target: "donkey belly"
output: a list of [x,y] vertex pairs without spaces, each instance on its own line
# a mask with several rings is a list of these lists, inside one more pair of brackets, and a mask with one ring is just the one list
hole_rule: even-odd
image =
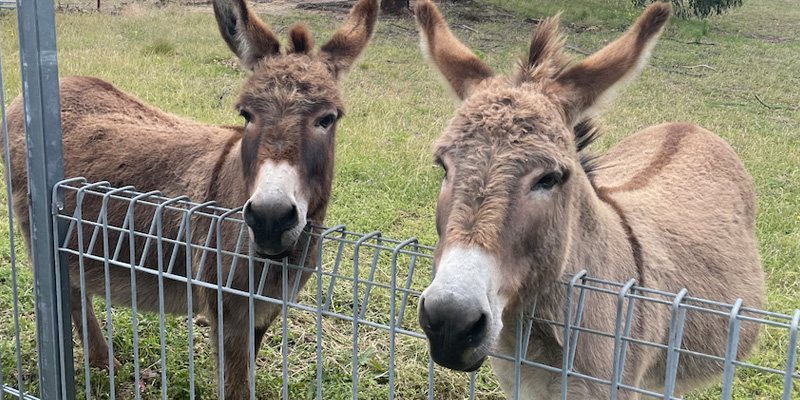
[[[71,285],[76,288],[83,286],[86,293],[106,298],[107,287],[113,305],[132,307],[135,298],[137,311],[159,312],[162,300],[165,312],[176,314],[187,314],[187,284],[178,280],[185,277],[187,269],[185,251],[185,246],[171,244],[169,240],[162,240],[160,245],[153,239],[146,239],[140,236],[135,236],[132,256],[129,235],[122,235],[110,228],[106,233],[84,225],[82,238],[78,238],[78,229],[73,229],[67,248],[71,250],[69,257]],[[113,205],[109,205],[108,226],[113,227],[124,226]],[[176,239],[177,228],[170,225],[176,223],[167,218],[164,222],[169,225],[162,232],[163,238]],[[152,220],[152,212],[149,217],[142,211],[142,221],[138,221],[134,227],[136,232],[148,232],[144,225]],[[87,202],[86,221],[97,221],[96,217],[89,217],[94,210],[92,202]],[[163,278],[159,279],[158,270],[163,272]],[[131,271],[134,265],[136,270],[132,277]],[[193,305],[194,309],[198,310],[197,305]]]
[[[75,217],[80,208],[81,230],[76,224],[70,229],[66,247],[71,252],[69,256],[71,285],[76,288],[82,286],[87,293],[105,298],[108,287],[112,304],[131,307],[135,299],[137,311],[159,312],[161,300],[166,313],[188,314],[186,283],[175,279],[185,277],[187,270],[192,271],[191,266],[186,266],[186,246],[179,244],[184,239],[180,229],[182,218],[181,212],[165,211],[161,213],[161,241],[157,239],[159,233],[154,223],[156,211],[155,206],[138,203],[131,207],[129,201],[109,199],[104,208],[101,197],[88,194],[78,205],[76,195],[68,193],[66,197],[67,210],[72,210]],[[131,244],[129,223],[133,220],[134,239]],[[160,281],[158,277],[159,270],[168,275]],[[137,268],[135,275],[131,275],[132,263]],[[102,226],[104,221],[107,226],[105,230]],[[132,211],[133,218],[128,217]]]
[[[159,312],[163,304],[164,312],[172,314],[184,315],[188,314],[187,288],[186,283],[177,281],[173,279],[165,278],[159,283],[158,276],[147,272],[137,271],[133,280],[129,266],[108,265],[108,272],[106,276],[104,263],[96,261],[85,261],[84,266],[84,289],[86,294],[107,299],[106,288],[110,288],[110,296],[112,305],[132,308],[135,299],[137,311],[144,312]],[[76,259],[71,265],[70,277],[73,287],[80,287],[80,267]],[[198,301],[193,301],[193,312],[200,312]],[[193,293],[198,291],[193,287]]]

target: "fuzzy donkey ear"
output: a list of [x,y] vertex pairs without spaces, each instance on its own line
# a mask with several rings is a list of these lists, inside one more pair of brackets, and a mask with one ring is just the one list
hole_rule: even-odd
[[327,54],[331,70],[336,78],[342,80],[366,47],[375,28],[379,10],[378,0],[360,0],[353,8],[341,27],[337,31],[330,40],[321,47],[321,52]]
[[296,23],[291,26],[288,33],[289,41],[287,52],[291,53],[306,54],[310,54],[313,49],[314,43],[313,39],[306,25],[301,23]]
[[474,87],[481,82],[494,75],[492,70],[485,64],[471,51],[454,36],[436,6],[428,0],[418,0],[415,7],[415,13],[421,36],[421,47],[424,55],[438,70],[447,82],[458,99],[463,100],[468,97]]
[[213,0],[213,7],[220,33],[230,49],[236,54],[243,66],[252,71],[256,64],[262,59],[279,53],[280,44],[277,38],[274,34],[255,14],[248,6],[244,0]]
[[649,6],[628,31],[620,38],[586,59],[564,71],[556,79],[553,91],[562,103],[569,124],[574,125],[594,113],[596,109],[615,93],[622,84],[636,76],[644,67],[649,59],[650,53],[670,16],[672,8],[670,3],[656,2]]

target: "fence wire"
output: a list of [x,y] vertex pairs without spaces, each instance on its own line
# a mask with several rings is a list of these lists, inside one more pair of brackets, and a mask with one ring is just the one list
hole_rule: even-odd
[[[125,385],[109,373],[108,398],[142,398],[146,392],[171,399],[188,388],[187,398],[208,396],[193,392],[195,375],[214,374],[223,382],[224,350],[217,365],[201,352],[205,339],[190,322],[180,327],[189,331],[184,351],[177,351],[169,336],[165,302],[176,297],[163,292],[182,287],[189,308],[177,308],[197,314],[196,289],[209,288],[221,299],[228,294],[248,299],[248,309],[223,311],[250,314],[249,366],[251,388],[256,389],[257,377],[266,374],[275,379],[274,392],[252,391],[252,398],[330,398],[345,385],[351,398],[453,398],[438,382],[443,373],[425,354],[425,338],[415,317],[419,295],[432,278],[432,249],[412,239],[401,241],[384,238],[379,232],[364,234],[348,231],[344,225],[331,228],[309,226],[299,246],[304,247],[302,261],[295,264],[261,258],[250,251],[247,232],[239,209],[229,210],[210,203],[196,204],[185,198],[162,197],[158,192],[141,193],[130,187],[114,188],[106,182],[88,183],[79,178],[61,182],[53,193],[64,192],[67,203],[56,202],[57,218],[68,225],[66,238],[59,243],[58,251],[69,256],[73,281],[86,285],[87,273],[100,273],[105,286],[132,297],[126,302],[105,291],[106,303],[120,302],[135,307],[139,303],[159,303],[157,347],[156,368],[140,366],[143,336],[136,311],[128,318],[119,318],[107,307],[106,328],[110,355],[124,356],[112,345],[125,343],[126,359],[132,360],[132,382],[148,382],[154,391],[115,391]],[[735,388],[734,372],[771,375],[783,385],[783,399],[796,398],[800,376],[797,369],[797,341],[800,309],[792,316],[691,297],[686,290],[674,294],[635,286],[635,281],[617,283],[591,277],[584,272],[564,277],[563,287],[569,303],[560,319],[538,315],[535,305],[518,316],[516,352],[490,355],[514,363],[517,399],[522,369],[537,368],[559,373],[563,389],[578,378],[607,385],[610,398],[619,398],[622,391],[672,400],[680,356],[710,359],[724,366],[722,398],[730,398]],[[784,361],[778,365],[761,365],[736,359],[738,331],[743,323],[757,324],[787,338]],[[632,386],[622,378],[629,346],[648,346],[667,353],[666,386],[659,392]],[[730,321],[726,354],[704,354],[681,347],[683,324],[688,313],[704,314],[706,318],[726,318]],[[608,380],[572,368],[579,336],[598,335],[614,341],[614,370]],[[646,302],[672,310],[669,340],[666,344],[649,342],[629,336],[636,302]],[[564,332],[563,365],[546,365],[527,360],[530,332],[538,326],[549,326]],[[614,332],[600,332],[581,325],[581,318],[587,296],[613,296],[617,301]],[[260,303],[281,307],[273,334],[266,342],[279,342],[279,350],[268,345],[259,356],[253,351],[254,309]],[[172,387],[168,371],[181,356],[188,371],[189,387]],[[97,376],[83,359],[83,383],[87,400],[97,390],[91,381]],[[428,374],[427,387],[405,387],[405,379],[422,372]],[[460,381],[468,398],[475,398],[476,372]],[[220,248],[218,239],[227,232],[236,234],[235,248]],[[280,289],[271,291],[267,276],[275,269],[280,273]],[[307,272],[313,276],[305,290],[300,290],[300,275],[289,271]],[[349,381],[331,379],[331,369],[351,375]],[[216,269],[216,282],[201,278],[205,269]],[[314,270],[304,266],[306,257],[316,257],[319,262]],[[236,283],[236,276],[247,273],[246,287]],[[82,326],[87,326],[86,302],[82,302]],[[373,357],[377,368],[364,360]],[[375,369],[384,374],[375,381]],[[83,354],[89,352],[83,339]],[[383,388],[375,392],[376,381]]]

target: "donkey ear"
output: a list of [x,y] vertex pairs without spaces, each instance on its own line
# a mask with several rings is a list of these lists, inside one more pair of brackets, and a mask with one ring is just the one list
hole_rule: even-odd
[[329,65],[335,77],[340,80],[345,76],[367,45],[376,25],[379,9],[378,0],[360,0],[353,8],[341,27],[337,31],[330,40],[321,47],[321,52],[327,54],[330,61]]
[[262,22],[248,6],[244,0],[213,0],[213,6],[215,15],[221,35],[229,47],[238,57],[243,66],[249,70],[253,69],[260,59],[279,53],[279,41],[272,31]]
[[289,43],[287,51],[289,53],[309,54],[313,48],[314,44],[313,39],[306,25],[301,23],[295,23],[290,28],[288,33],[289,39]]
[[649,6],[633,25],[622,37],[586,59],[563,72],[555,81],[553,92],[559,97],[564,108],[568,123],[573,125],[594,113],[597,107],[613,95],[621,85],[635,76],[643,69],[658,38],[672,11],[671,3],[657,2]]
[[422,53],[433,63],[448,83],[455,94],[460,100],[464,100],[476,85],[487,78],[493,76],[492,70],[454,36],[436,6],[428,0],[418,0],[415,7],[415,15],[420,29]]

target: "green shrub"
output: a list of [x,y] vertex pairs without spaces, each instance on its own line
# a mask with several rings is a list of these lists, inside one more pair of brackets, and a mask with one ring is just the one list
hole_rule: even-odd
[[[700,18],[704,18],[713,13],[719,14],[728,9],[741,6],[743,0],[672,0],[675,14],[684,18],[695,16]],[[633,3],[639,6],[643,6],[647,3],[652,2],[647,0],[633,0]]]

